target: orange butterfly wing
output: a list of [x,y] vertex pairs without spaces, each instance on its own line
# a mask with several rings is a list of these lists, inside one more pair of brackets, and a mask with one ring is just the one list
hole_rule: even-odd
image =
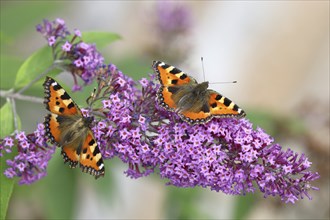
[[172,111],[177,107],[171,96],[173,92],[169,91],[169,87],[186,85],[189,84],[196,84],[196,80],[195,80],[179,69],[173,66],[168,65],[163,62],[157,61],[153,61],[153,69],[156,71],[158,79],[162,85],[157,93],[158,100],[162,103],[164,103],[163,107],[167,108],[168,110]]
[[211,119],[212,117],[211,113],[209,112],[204,112],[202,111],[198,112],[184,111],[180,113],[179,112],[179,116],[185,121],[191,124],[194,124],[205,123]]
[[206,106],[199,111],[200,112],[184,111],[179,113],[179,116],[185,121],[191,124],[194,124],[205,123],[209,121],[214,117],[216,118],[233,117],[243,117],[246,115],[244,111],[240,108],[233,102],[227,98],[216,92],[211,90],[208,90],[209,94],[209,99]]
[[58,143],[61,141],[60,138],[61,132],[59,128],[59,123],[57,120],[57,115],[52,113],[53,114],[48,114],[45,118],[44,124],[45,126],[46,135],[52,142],[53,143]]
[[158,78],[160,82],[163,86],[167,86],[180,85],[187,84],[191,82],[192,80],[192,78],[187,76],[187,74],[175,67],[164,63],[159,61],[153,61],[153,66],[154,70],[158,73]]
[[[161,106],[170,111],[175,111],[179,109],[173,98],[188,97],[190,92],[194,91],[194,87],[208,85],[205,83],[198,84],[196,80],[177,68],[159,61],[153,61],[153,67],[156,72],[161,85],[157,93],[158,100]],[[205,96],[196,96],[194,100],[195,104],[189,110],[178,111],[180,117],[185,121],[191,124],[197,124],[206,123],[214,117],[245,117],[245,112],[229,99],[214,91],[213,90],[205,89]],[[176,95],[181,92],[183,94]],[[190,88],[186,87],[190,85]]]
[[210,93],[209,102],[210,110],[211,114],[215,117],[230,117],[232,116],[243,117],[246,115],[244,111],[235,104],[234,102],[218,93],[214,91],[210,90],[209,89]]
[[92,132],[88,132],[87,136],[83,144],[80,155],[80,159],[79,162],[83,172],[89,173],[97,178],[104,175],[105,170],[104,169],[104,165],[103,161],[102,156],[99,149]]
[[172,111],[177,107],[173,99],[171,98],[172,94],[173,93],[169,92],[168,87],[162,87],[164,88],[160,88],[160,90],[158,92],[157,97],[158,99],[165,108]]
[[[74,130],[74,122],[70,128],[66,127],[61,127],[62,120],[78,120],[82,120],[83,116],[79,108],[66,92],[54,79],[47,77],[44,83],[45,95],[45,102],[46,108],[52,113],[45,116],[45,126],[46,134],[52,142],[58,144],[64,141],[62,135],[65,129],[69,129]],[[75,168],[79,161],[82,171],[87,172],[93,175],[97,178],[104,175],[104,166],[102,157],[92,132],[88,126],[86,137],[78,137],[86,139],[76,140],[66,145],[62,146],[62,155],[65,163],[69,163],[70,168]],[[83,145],[81,146],[75,146],[77,145]]]
[[47,77],[43,85],[45,90],[45,99],[44,103],[46,106],[47,110],[48,110],[53,113],[60,115],[69,115],[80,114],[81,116],[81,112],[75,103],[67,93],[55,80],[50,77]]
[[75,146],[69,145],[67,145],[62,147],[61,155],[63,156],[64,162],[65,163],[69,163],[70,168],[75,168],[77,166],[79,159],[80,155],[77,152],[77,148],[76,150]]
[[62,153],[65,163],[69,163],[70,168],[75,168],[79,161],[81,170],[92,175],[97,179],[101,176],[104,176],[105,170],[103,161],[102,156],[99,149],[92,132],[90,130],[81,146],[77,151],[76,147],[71,144],[62,147]]

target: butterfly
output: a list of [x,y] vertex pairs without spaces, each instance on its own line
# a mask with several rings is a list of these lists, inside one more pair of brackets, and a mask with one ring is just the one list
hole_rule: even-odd
[[161,85],[157,93],[157,99],[159,104],[168,111],[177,112],[181,119],[192,125],[197,124],[203,124],[209,121],[213,118],[232,117],[245,117],[245,112],[229,99],[219,93],[208,88],[208,82],[199,83],[192,77],[175,67],[159,61],[153,61],[153,66]]
[[77,105],[68,94],[55,80],[50,77],[46,77],[44,84],[43,83],[45,94],[44,104],[51,113],[46,116],[44,122],[46,135],[52,142],[62,147],[61,153],[64,159],[64,163],[69,163],[70,168],[76,168],[78,161],[83,172],[89,173],[97,178],[104,175],[105,171],[102,156],[99,149],[90,126],[93,120],[93,117],[84,117],[81,111]]

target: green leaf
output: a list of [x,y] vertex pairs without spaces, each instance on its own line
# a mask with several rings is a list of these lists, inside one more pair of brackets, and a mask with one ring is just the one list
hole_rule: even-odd
[[7,167],[6,161],[10,159],[13,159],[14,155],[13,157],[14,152],[10,153],[12,154],[6,154],[1,157],[1,171],[0,178],[1,186],[0,201],[1,205],[0,214],[0,219],[5,219],[7,212],[9,202],[12,195],[13,189],[16,182],[16,180],[15,178],[11,179],[8,178],[3,174],[5,170]]
[[[18,71],[15,83],[15,88],[20,88],[28,84],[32,80],[36,78],[48,68],[53,64],[52,52],[50,47],[45,46],[34,53],[22,64]],[[85,42],[90,43],[96,43],[97,47],[103,47],[111,43],[116,40],[120,39],[120,36],[117,34],[105,32],[87,32],[83,34],[83,38]],[[54,71],[49,72],[49,75],[52,75],[61,71],[57,69],[52,70]]]
[[14,116],[12,112],[12,106],[8,101],[6,104],[1,107],[0,112],[1,117],[0,118],[0,137],[4,137],[11,134],[14,130]]
[[82,38],[84,42],[89,43],[95,43],[97,47],[98,48],[102,48],[115,41],[121,39],[120,35],[116,34],[117,33],[105,32],[85,32],[83,33],[82,34]]
[[[9,179],[3,174],[5,169],[7,168],[6,161],[6,160],[11,159],[16,155],[16,152],[13,152],[9,154],[5,153],[2,157],[0,157],[1,162],[0,175],[1,188],[0,199],[1,206],[0,211],[0,219],[5,219],[8,207],[9,202],[12,194],[14,185],[16,181],[14,180],[16,179]],[[12,112],[12,108],[11,104],[7,102],[0,110],[0,116],[1,114],[0,123],[1,127],[0,132],[0,137],[4,137],[10,134],[14,131],[14,125],[13,121],[14,117]],[[17,149],[14,146],[13,149]]]
[[[32,80],[36,78],[48,68],[52,66],[53,60],[52,55],[51,48],[47,46],[45,46],[34,53],[22,64],[18,71],[15,83],[15,88],[20,88],[28,84]],[[56,70],[57,73],[60,70]]]
[[0,88],[8,90],[13,87],[15,79],[16,74],[19,66],[22,64],[22,60],[16,57],[5,55],[7,54],[1,54],[0,57],[0,64],[1,62],[0,69]]

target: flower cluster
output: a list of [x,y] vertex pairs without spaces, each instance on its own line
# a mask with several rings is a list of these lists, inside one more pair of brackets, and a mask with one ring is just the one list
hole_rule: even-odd
[[103,80],[107,83],[106,89],[107,93],[102,93],[102,106],[101,111],[105,119],[100,120],[93,129],[104,158],[107,159],[116,156],[129,165],[126,174],[134,179],[151,173],[159,167],[160,176],[169,180],[167,183],[179,187],[193,187],[197,186],[206,187],[216,191],[222,191],[227,194],[238,195],[256,191],[256,185],[265,196],[278,195],[286,202],[294,202],[305,195],[309,198],[308,189],[318,189],[308,184],[320,176],[308,170],[311,164],[304,154],[300,155],[290,150],[285,151],[277,144],[273,144],[274,140],[260,128],[252,129],[252,123],[245,119],[226,118],[222,119],[215,119],[205,124],[191,126],[184,122],[174,112],[169,112],[158,106],[156,98],[156,93],[159,86],[152,80],[143,79],[139,81],[142,87],[140,91],[132,80],[123,74],[112,65],[106,67],[109,79]]
[[77,29],[74,30],[74,34],[71,40],[68,39],[70,33],[66,28],[64,20],[58,18],[52,22],[45,20],[42,25],[40,24],[36,26],[37,31],[41,33],[47,40],[50,47],[52,47],[53,51],[54,60],[61,64],[61,67],[69,71],[73,74],[74,78],[74,82],[73,91],[80,90],[82,86],[79,86],[77,81],[76,76],[78,76],[87,84],[91,83],[94,79],[98,68],[103,65],[104,58],[96,49],[95,45],[84,42],[81,38],[81,32]]
[[19,184],[30,184],[42,178],[47,174],[46,170],[47,170],[48,163],[52,156],[55,151],[55,146],[51,145],[48,145],[45,133],[43,124],[38,124],[37,130],[32,134],[27,135],[22,131],[16,133],[15,137],[7,137],[0,141],[0,155],[3,156],[2,152],[11,153],[13,145],[17,146],[18,153],[13,160],[7,160],[6,162],[9,167],[4,171],[4,175],[8,178],[19,177],[20,179]]
[[[117,69],[116,65],[98,65],[104,60],[96,58],[97,62],[81,58],[79,62],[76,55],[80,53],[86,55],[88,50],[95,51],[91,46],[82,42],[74,44],[64,43],[61,48],[67,55],[65,59],[71,59],[75,68],[82,67],[84,63],[93,63],[92,71],[85,75],[88,80],[98,79],[98,86],[87,101],[88,109],[81,109],[84,115],[94,116],[96,120],[92,129],[104,160],[117,157],[129,165],[126,174],[132,178],[137,178],[148,175],[158,169],[160,176],[168,180],[168,184],[180,187],[192,187],[199,186],[228,194],[239,195],[254,191],[258,188],[266,196],[280,196],[283,201],[292,203],[305,196],[311,199],[308,190],[319,190],[310,184],[313,180],[319,179],[319,175],[310,171],[311,163],[304,154],[299,155],[291,150],[284,151],[281,146],[275,143],[273,139],[260,128],[253,129],[252,124],[249,120],[232,118],[214,119],[207,123],[192,126],[181,120],[177,113],[167,111],[160,106],[156,98],[156,94],[159,86],[155,81],[155,75],[150,75],[150,80],[143,78],[137,83]],[[28,184],[44,176],[48,162],[56,148],[46,142],[43,125],[39,125],[35,134],[25,135],[23,131],[16,134],[14,141],[12,137],[7,137],[0,141],[0,155],[11,152],[13,145],[17,146],[18,154],[14,159],[6,161],[9,167],[4,174],[10,178],[16,176],[21,177],[20,184]],[[58,30],[65,27],[63,22],[53,26],[44,21],[44,26],[37,28],[47,35],[67,32]]]
[[51,46],[53,46],[58,38],[63,39],[69,35],[70,33],[67,28],[63,19],[59,18],[57,18],[57,19],[51,22],[45,19],[44,21],[43,19],[43,24],[39,24],[36,26],[36,30],[42,34],[46,39],[48,41],[48,45]]
[[272,195],[278,195],[287,202],[295,202],[298,196],[308,195],[307,192],[310,188],[308,182],[317,179],[318,175],[307,170],[311,164],[303,154],[298,159],[298,154],[294,154],[291,150],[284,152],[278,144],[273,144],[272,138],[259,128],[254,130],[251,123],[245,119],[215,119],[205,125],[189,126],[185,123],[167,124],[161,127],[162,132],[153,143],[158,149],[158,157],[160,161],[159,167],[161,176],[170,180],[169,184],[182,187],[191,187],[196,186],[209,187],[211,190],[222,191],[227,194],[238,195],[256,191],[253,183],[257,184],[260,190],[265,196]]
[[[93,129],[96,138],[101,149],[100,149],[104,159],[108,159],[117,156],[123,161],[129,164],[130,168],[139,170],[139,172],[135,172],[135,177],[138,177],[149,174],[153,170],[154,166],[150,166],[142,163],[148,159],[146,158],[139,158],[137,153],[149,149],[148,145],[143,138],[146,131],[146,123],[148,115],[144,114],[143,111],[139,111],[136,109],[143,109],[148,100],[143,101],[139,99],[144,91],[137,89],[134,81],[117,69],[115,65],[111,64],[103,68],[99,78],[99,87],[96,92],[96,96],[99,95],[104,98],[102,100],[102,107],[99,111],[103,117],[96,125]],[[92,106],[93,99],[90,104]],[[132,173],[129,169],[128,173]],[[99,98],[95,97],[96,101]]]

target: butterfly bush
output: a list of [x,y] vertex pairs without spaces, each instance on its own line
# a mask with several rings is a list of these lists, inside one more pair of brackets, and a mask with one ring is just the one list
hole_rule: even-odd
[[124,75],[112,65],[110,73],[109,88],[112,88],[107,99],[102,100],[103,107],[102,111],[106,119],[99,121],[94,128],[94,133],[99,142],[103,158],[108,159],[116,156],[129,165],[126,174],[133,178],[137,178],[148,175],[158,169],[161,177],[168,180],[167,184],[179,187],[192,187],[199,186],[234,195],[240,195],[250,192],[255,192],[256,188],[263,192],[265,197],[278,195],[286,202],[294,202],[304,196],[311,198],[308,193],[309,189],[318,190],[309,184],[319,177],[318,173],[314,173],[309,170],[311,163],[305,155],[296,153],[289,149],[284,151],[281,146],[275,143],[273,139],[260,128],[253,129],[252,124],[249,120],[231,118],[215,119],[205,124],[192,126],[181,120],[175,113],[169,112],[160,107],[156,100],[156,93],[159,85],[154,82],[154,75],[151,76],[151,80],[143,79],[139,81],[142,88],[138,89],[133,80]]
[[96,76],[94,70],[103,65],[104,58],[97,50],[94,44],[89,44],[85,42],[81,39],[82,35],[78,29],[75,29],[71,39],[69,41],[70,33],[67,29],[64,20],[59,18],[54,21],[50,22],[44,19],[43,24],[39,24],[36,26],[36,30],[41,33],[48,42],[48,45],[52,48],[53,52],[53,57],[56,63],[60,63],[62,68],[72,73],[74,80],[74,85],[71,90],[75,91],[80,90],[82,87],[78,84],[76,76],[80,77],[86,84],[90,84]]
[[55,151],[55,146],[47,143],[47,140],[45,134],[44,125],[40,123],[34,133],[26,135],[24,131],[18,132],[13,136],[9,136],[0,141],[0,156],[3,156],[3,153],[12,153],[13,147],[17,148],[17,155],[11,160],[5,160],[8,167],[4,172],[4,175],[8,178],[20,177],[19,184],[30,184],[46,176],[48,163],[52,156]]
[[[94,62],[87,62],[90,66],[77,66],[77,60],[82,59],[78,54],[87,56],[86,50],[81,49],[81,42],[74,44],[63,41],[60,47],[65,51],[60,59],[68,59],[75,70],[86,70],[86,83],[96,79],[99,85],[88,99],[89,107],[81,110],[85,116],[94,116],[95,120],[92,128],[104,160],[118,157],[129,166],[125,173],[132,178],[139,178],[159,171],[160,177],[167,180],[167,184],[179,187],[194,187],[198,186],[233,195],[242,195],[259,190],[266,196],[278,196],[284,201],[294,203],[305,196],[310,199],[309,190],[319,190],[310,183],[319,178],[319,174],[310,171],[311,163],[305,155],[296,153],[289,149],[285,150],[260,128],[254,129],[251,122],[247,119],[226,118],[220,119],[214,119],[207,123],[192,126],[181,120],[176,113],[164,110],[157,102],[156,95],[159,86],[153,74],[136,82],[121,72],[114,64],[100,65],[102,58],[96,50],[91,49],[91,53],[100,59]],[[20,177],[20,184],[28,184],[39,179],[45,175],[48,162],[54,153],[55,147],[46,142],[44,128],[41,123],[33,134],[25,135],[23,131],[0,140],[0,156],[12,152],[13,146],[17,146],[18,154],[14,159],[7,161],[8,167],[4,174],[9,178]],[[53,46],[69,34],[61,18],[53,22],[44,21],[43,25],[37,26],[37,30],[43,34]]]

